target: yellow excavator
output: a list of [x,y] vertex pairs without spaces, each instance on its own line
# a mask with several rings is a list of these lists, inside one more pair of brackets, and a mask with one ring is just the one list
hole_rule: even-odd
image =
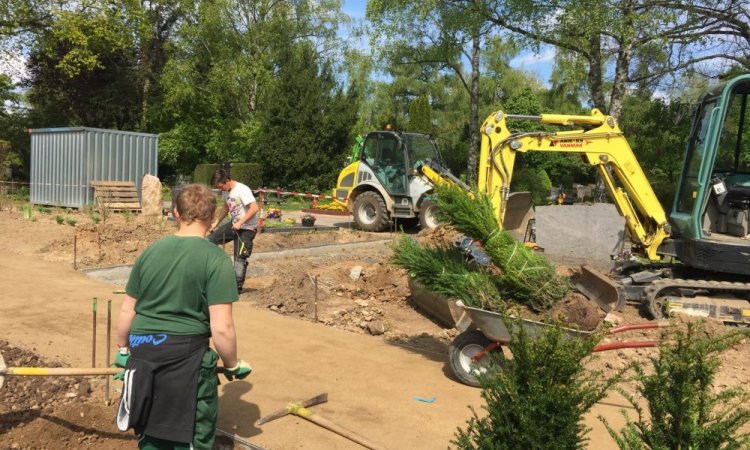
[[[512,206],[509,200],[514,163],[519,152],[556,152],[580,155],[584,163],[595,166],[619,212],[624,217],[633,257],[616,263],[612,278],[594,277],[584,287],[585,293],[610,309],[622,306],[625,301],[642,302],[654,318],[662,318],[672,311],[713,318],[732,324],[750,324],[750,189],[750,75],[742,75],[715,87],[703,95],[695,116],[673,205],[668,216],[657,198],[648,179],[614,118],[594,109],[589,116],[543,114],[538,116],[512,115],[498,111],[490,115],[481,127],[480,171],[478,177],[478,189],[490,195],[501,224]],[[514,133],[509,131],[508,120],[535,120],[541,123],[572,128],[564,131],[552,132],[545,131]]]

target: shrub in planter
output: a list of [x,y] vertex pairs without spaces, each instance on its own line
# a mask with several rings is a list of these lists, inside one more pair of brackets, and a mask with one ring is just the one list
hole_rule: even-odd
[[307,227],[311,227],[314,226],[316,218],[314,216],[310,215],[304,215],[306,216],[302,216],[301,221],[302,225]]

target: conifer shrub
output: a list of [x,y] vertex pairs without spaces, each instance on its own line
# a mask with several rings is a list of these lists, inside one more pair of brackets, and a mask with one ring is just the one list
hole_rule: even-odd
[[[512,359],[503,361],[502,365],[484,365],[503,369],[489,370],[478,374],[485,403],[482,416],[472,408],[472,415],[464,429],[458,429],[452,442],[458,449],[505,450],[564,450],[585,448],[587,434],[590,429],[584,425],[584,416],[596,402],[602,399],[607,391],[617,380],[621,373],[609,379],[604,379],[601,372],[586,370],[585,364],[602,335],[598,333],[584,339],[567,337],[563,328],[556,326],[545,327],[532,337],[523,327],[521,321],[508,319],[505,324],[511,332],[511,340],[508,346],[513,355]],[[496,357],[491,352],[486,357]]]
[[525,304],[537,311],[545,311],[566,295],[572,289],[568,277],[558,276],[554,267],[541,253],[537,253],[527,248],[509,233],[501,228],[492,205],[490,197],[481,193],[469,195],[456,186],[444,185],[436,187],[440,220],[448,222],[460,232],[480,242],[484,250],[502,273],[494,278],[502,296],[518,303]]
[[[746,330],[737,330],[712,337],[705,334],[703,324],[688,323],[686,330],[663,335],[658,355],[650,358],[650,371],[641,364],[634,365],[637,396],[619,390],[637,412],[637,420],[633,421],[623,410],[627,423],[619,432],[612,429],[603,417],[599,417],[604,423],[620,449],[634,450],[647,449],[692,449],[709,450],[750,448],[750,434],[747,430],[747,425],[750,421],[750,398],[743,388],[717,390],[714,381],[720,367],[720,353],[739,344],[750,336]],[[644,408],[638,399],[644,399],[648,405]]]
[[501,296],[490,275],[465,260],[464,256],[455,249],[448,249],[435,246],[421,246],[409,236],[404,236],[393,246],[394,252],[391,262],[408,270],[410,275],[432,291],[453,298],[460,299],[465,305],[480,308],[496,311],[502,310],[506,307],[501,300]]

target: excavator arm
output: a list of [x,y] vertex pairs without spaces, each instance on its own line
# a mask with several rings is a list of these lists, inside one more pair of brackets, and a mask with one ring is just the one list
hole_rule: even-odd
[[[635,248],[651,261],[661,260],[656,250],[670,234],[670,227],[665,213],[639,163],[614,118],[594,109],[590,116],[560,115],[543,114],[538,116],[507,115],[500,111],[491,114],[482,125],[478,181],[478,190],[490,195],[499,223],[503,224],[510,194],[510,187],[516,155],[520,152],[548,152],[571,153],[580,155],[585,163],[596,167],[606,186],[619,212],[624,218]],[[506,122],[513,119],[532,120],[545,124],[577,127],[574,131],[510,133]]]

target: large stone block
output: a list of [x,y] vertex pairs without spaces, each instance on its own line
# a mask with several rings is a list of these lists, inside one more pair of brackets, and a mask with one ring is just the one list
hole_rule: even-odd
[[162,186],[160,180],[156,177],[147,173],[142,179],[141,196],[141,211],[143,215],[152,216],[158,216],[162,214]]

